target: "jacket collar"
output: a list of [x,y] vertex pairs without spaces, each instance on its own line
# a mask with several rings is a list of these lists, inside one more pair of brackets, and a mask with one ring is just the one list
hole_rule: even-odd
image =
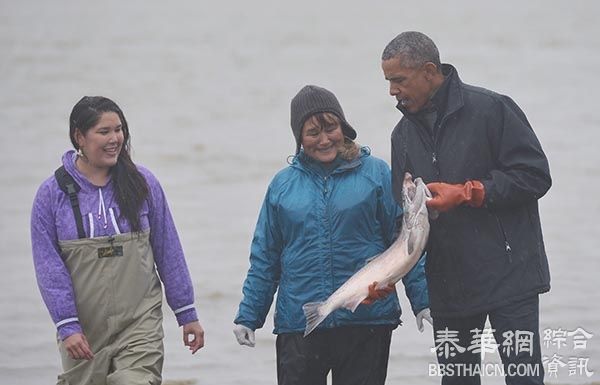
[[[370,156],[370,149],[367,147],[361,147],[359,156],[352,160],[339,160],[339,163],[328,175],[338,174],[359,167],[362,163],[362,159],[365,157]],[[294,156],[290,164],[291,167],[294,167],[320,176],[321,174],[314,160],[310,159],[302,150],[295,156]]]
[[[446,78],[444,82],[431,98],[431,103],[438,108],[438,113],[443,114],[442,120],[460,109],[464,105],[462,89],[464,85],[458,75],[456,68],[450,64],[444,63],[442,66],[442,72]],[[422,110],[414,114],[407,112],[399,103],[396,107],[408,118],[414,120],[415,116],[422,112]],[[439,110],[441,107],[442,111]]]
[[464,104],[463,93],[464,84],[461,80],[455,67],[450,64],[442,64],[442,71],[447,77],[448,87],[446,95],[446,110],[444,116],[444,118],[454,113],[462,108]]

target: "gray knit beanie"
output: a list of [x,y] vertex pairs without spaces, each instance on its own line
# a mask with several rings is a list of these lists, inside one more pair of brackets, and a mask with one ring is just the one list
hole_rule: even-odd
[[346,120],[341,106],[334,94],[327,89],[313,85],[307,85],[301,89],[291,102],[291,126],[297,146],[296,150],[296,154],[300,152],[302,128],[305,122],[308,118],[317,113],[328,112],[332,113],[340,119],[343,133],[347,137],[353,140],[357,137],[356,131],[350,126]]

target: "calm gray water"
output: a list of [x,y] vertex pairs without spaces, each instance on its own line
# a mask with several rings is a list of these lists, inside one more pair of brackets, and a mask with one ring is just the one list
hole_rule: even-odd
[[[271,176],[283,166],[294,145],[289,126],[289,101],[302,85],[313,82],[336,92],[362,144],[369,145],[376,155],[389,160],[389,135],[399,117],[379,66],[380,53],[387,42],[403,29],[423,30],[438,43],[443,60],[456,65],[463,80],[511,95],[527,114],[549,158],[554,181],[551,191],[541,201],[541,213],[553,279],[553,290],[541,298],[541,328],[572,330],[581,327],[594,335],[584,350],[551,346],[543,351],[548,356],[588,358],[588,369],[596,372],[591,378],[562,366],[554,383],[588,383],[600,379],[600,322],[597,309],[600,236],[597,225],[599,176],[598,153],[600,119],[594,92],[599,87],[600,3],[592,0],[568,2],[548,1],[460,2],[421,5],[404,1],[386,2],[308,1],[288,3],[283,1],[219,2],[204,1],[152,2],[72,2],[64,0],[45,2],[0,0],[0,211],[0,384],[53,384],[59,369],[53,326],[37,290],[30,256],[29,215],[33,196],[40,182],[54,171],[64,150],[69,148],[67,119],[73,104],[84,94],[103,94],[116,100],[124,110],[132,131],[135,161],[153,169],[166,190],[193,276],[201,322],[206,330],[206,347],[193,357],[181,344],[180,332],[169,309],[165,311],[166,349],[165,380],[202,384],[275,384],[275,358],[271,316],[265,328],[258,331],[256,349],[237,346],[231,328],[246,270],[249,246],[259,206]],[[406,313],[403,326],[394,333],[388,384],[437,384],[440,379],[428,376],[428,363],[435,362],[431,330],[418,334],[412,314]],[[483,383],[501,384],[503,379],[490,376]]]

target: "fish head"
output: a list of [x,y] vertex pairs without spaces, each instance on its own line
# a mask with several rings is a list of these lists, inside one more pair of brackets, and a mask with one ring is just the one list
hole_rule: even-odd
[[432,196],[426,185],[420,177],[414,180],[410,174],[406,172],[403,184],[403,220],[401,236],[406,240],[408,253],[413,258],[419,258],[424,250],[428,237],[430,227],[426,203]]
[[418,222],[423,215],[426,219],[428,214],[426,205],[426,201],[432,197],[432,196],[426,185],[420,177],[413,180],[411,173],[405,173],[403,184],[403,208],[405,220],[407,224]]

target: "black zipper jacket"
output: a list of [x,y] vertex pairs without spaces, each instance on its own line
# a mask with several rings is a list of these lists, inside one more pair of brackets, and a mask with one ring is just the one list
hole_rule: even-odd
[[463,183],[469,180],[480,180],[485,188],[484,208],[474,208],[463,205],[441,215],[431,223],[426,270],[432,315],[449,317],[462,317],[484,312],[506,304],[550,289],[550,274],[544,246],[537,202],[551,187],[551,179],[547,159],[525,115],[512,99],[489,90],[462,83],[455,68],[447,63],[441,67],[446,78],[442,93],[444,111],[438,111],[438,118],[432,130],[423,126],[420,119],[406,112],[392,133],[392,173],[394,193],[397,201],[401,203],[401,191],[404,172],[409,172],[415,177],[422,177],[425,182]]

